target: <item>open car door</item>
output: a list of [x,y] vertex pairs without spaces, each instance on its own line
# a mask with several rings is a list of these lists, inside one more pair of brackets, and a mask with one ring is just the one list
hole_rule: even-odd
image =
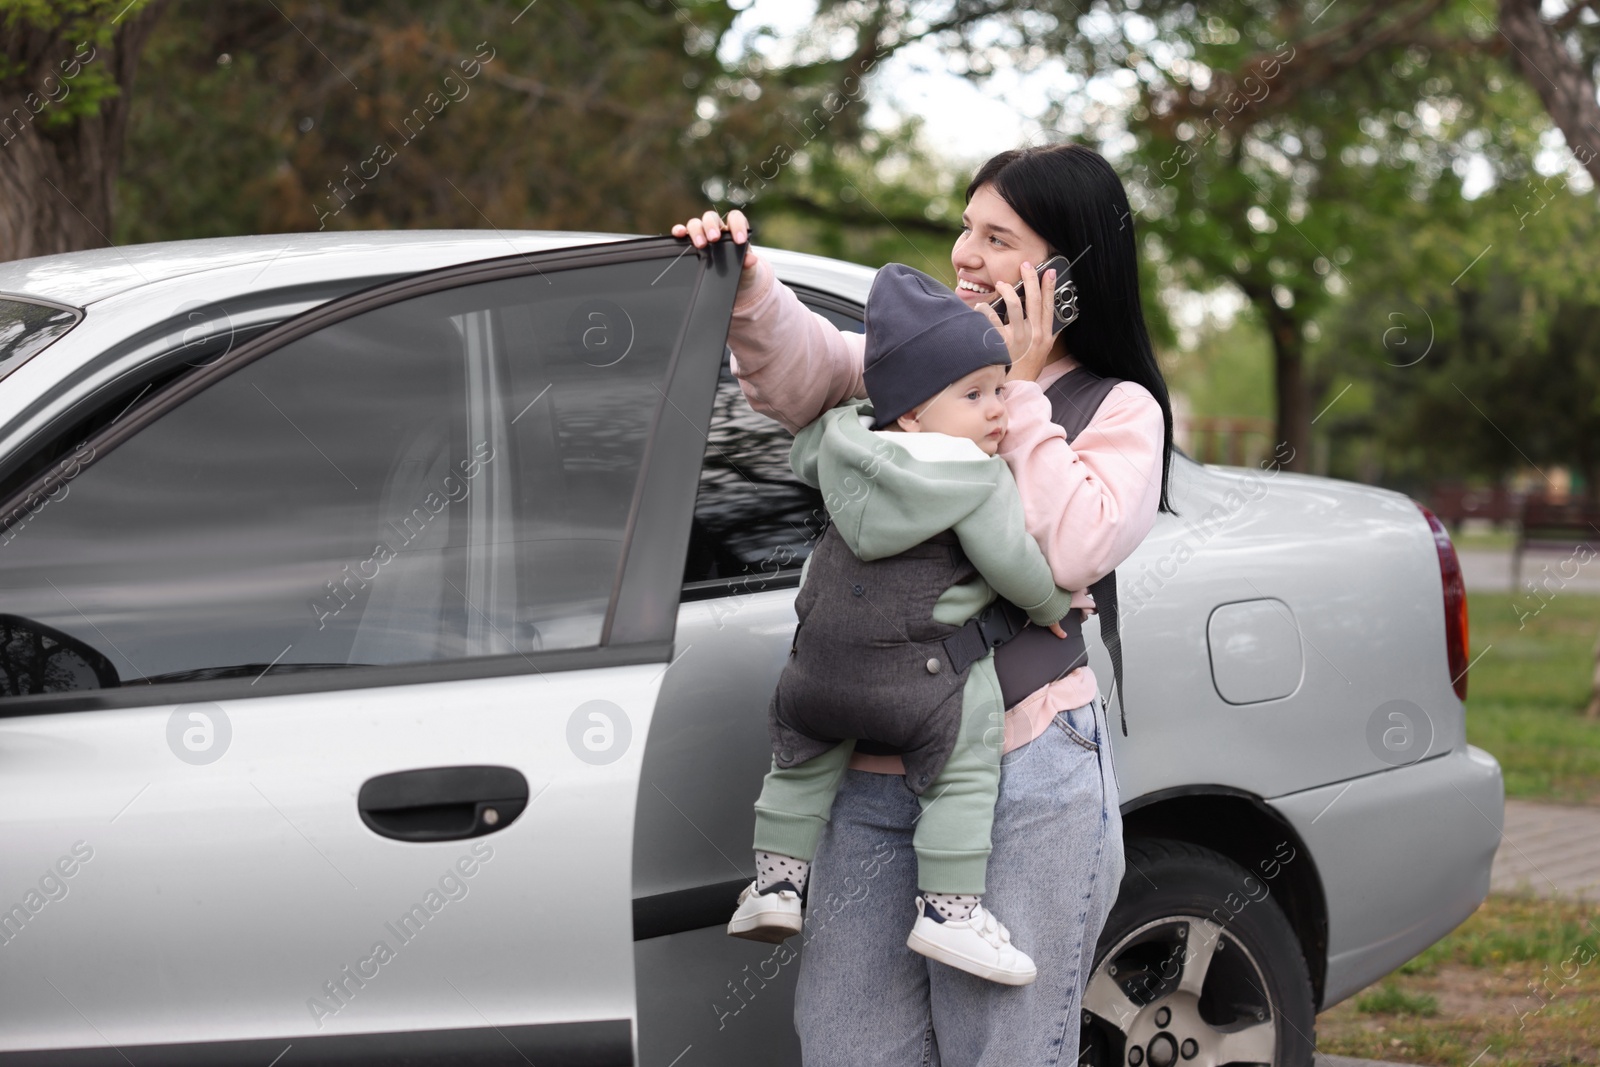
[[633,1064],[636,1021],[630,863],[642,755],[671,645],[705,436],[743,250],[653,238],[501,259],[416,276],[327,304],[154,391],[0,509],[0,809],[0,1064],[169,1064]]

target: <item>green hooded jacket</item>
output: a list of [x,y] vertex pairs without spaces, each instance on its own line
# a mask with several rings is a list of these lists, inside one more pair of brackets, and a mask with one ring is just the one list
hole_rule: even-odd
[[840,536],[859,559],[869,562],[899,554],[945,530],[952,530],[980,577],[948,588],[935,604],[934,621],[959,625],[976,615],[998,594],[1025,611],[1036,625],[1047,626],[1060,620],[1069,610],[1071,593],[1056,586],[1043,553],[1026,529],[1024,511],[1012,473],[1003,458],[988,455],[972,441],[939,433],[877,432],[868,429],[872,408],[869,400],[854,399],[833,408],[798,433],[791,450],[791,466],[798,477],[823,492],[825,506]]

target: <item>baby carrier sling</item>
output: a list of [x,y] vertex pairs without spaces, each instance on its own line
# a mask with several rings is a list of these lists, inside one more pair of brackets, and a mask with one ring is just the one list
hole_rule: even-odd
[[[845,738],[855,738],[858,753],[902,755],[908,787],[919,796],[941,770],[960,737],[963,690],[969,668],[993,647],[1004,707],[1011,707],[1036,690],[1088,661],[1079,612],[1071,611],[1061,623],[1067,639],[1030,624],[1026,613],[1000,598],[963,626],[933,621],[933,606],[947,588],[977,576],[953,532],[946,530],[897,555],[873,561],[860,561],[830,522],[811,557],[806,580],[795,601],[798,622],[789,657],[769,705],[769,730],[776,765],[786,769],[825,753]],[[1052,404],[1052,418],[1074,441],[1119,379],[1103,378],[1080,366],[1044,391]],[[1117,628],[1114,572],[1091,586],[1119,693],[1121,689],[1121,651]],[[807,619],[818,610],[829,624],[807,628]]]
[[[994,648],[996,669],[1006,708],[1013,707],[1032,693],[1088,662],[1087,648],[1081,633],[1082,612],[1074,610],[1060,623],[1068,638],[1058,638],[1046,628],[1030,625],[1026,613],[1003,599],[998,599],[944,642],[947,651],[959,672]],[[1103,377],[1081,366],[1056,379],[1044,392],[1052,405],[1052,421],[1064,428],[1069,445],[1087,426],[1109,392],[1121,379]],[[1127,735],[1116,583],[1114,570],[1088,587],[1095,601],[1103,641],[1111,659],[1123,734]]]
[[[790,655],[769,705],[769,726],[776,765],[785,769],[825,753],[846,738],[856,739],[856,752],[903,755],[907,784],[918,796],[932,783],[959,740],[964,684],[973,659],[955,668],[942,644],[962,627],[933,620],[934,604],[947,588],[977,575],[952,531],[946,530],[894,556],[868,561],[859,560],[831,522],[809,560],[806,578],[795,601],[798,623]],[[813,612],[826,623],[808,627]]]

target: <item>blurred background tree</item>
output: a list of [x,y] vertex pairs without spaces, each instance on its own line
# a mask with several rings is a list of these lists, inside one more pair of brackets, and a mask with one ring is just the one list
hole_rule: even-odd
[[[1543,129],[1582,130],[1592,116],[1598,18],[1586,3],[1548,21],[1524,0],[1505,0],[1497,28],[1473,0],[1406,0],[1358,4],[1229,4],[1200,10],[1183,0],[1113,0],[1085,15],[1069,0],[1051,0],[1015,22],[1082,79],[1100,77],[1123,89],[1121,106],[1084,106],[1078,86],[1068,86],[1051,104],[1047,121],[1119,158],[1134,190],[1148,256],[1163,265],[1162,282],[1196,293],[1228,288],[1250,302],[1250,323],[1266,337],[1277,440],[1293,449],[1289,469],[1313,469],[1312,426],[1320,411],[1345,394],[1335,361],[1314,358],[1326,321],[1352,290],[1352,275],[1393,277],[1398,266],[1412,287],[1455,274],[1480,248],[1457,238],[1475,207],[1463,185],[1475,159],[1499,183],[1525,180]],[[1543,68],[1507,60],[1518,44],[1544,57]],[[1600,174],[1584,142],[1575,139],[1572,159]],[[1331,438],[1317,442],[1326,470]],[[1549,90],[1546,71],[1558,80],[1560,92]],[[1398,231],[1408,238],[1402,250],[1391,237]]]
[[112,227],[113,203],[129,110],[129,94],[143,44],[162,13],[163,0],[0,0],[0,29],[5,34],[0,50],[0,258],[22,258],[106,244]]
[[[715,198],[738,202],[768,201],[801,219],[950,233],[948,221],[930,222],[925,200],[893,201],[890,219],[879,218],[863,200],[849,207],[825,181],[849,171],[875,187],[879,163],[911,147],[910,138],[880,135],[865,128],[863,96],[872,68],[907,42],[879,9],[831,20],[826,37],[847,33],[853,46],[839,53],[799,43],[790,62],[771,66],[754,53],[727,62],[718,56],[738,12],[722,0],[664,0],[591,4],[547,0],[518,14],[504,3],[391,0],[337,6],[298,0],[263,6],[253,0],[178,0],[150,47],[133,128],[119,240],[332,228],[486,226],[656,233]],[[986,7],[956,18],[981,19]]]
[[[1486,257],[1456,278],[1410,278],[1400,269],[1363,275],[1357,291],[1335,311],[1320,358],[1338,380],[1352,384],[1353,402],[1339,404],[1327,430],[1340,444],[1332,472],[1419,493],[1438,480],[1500,479],[1530,467],[1542,480],[1550,467],[1567,466],[1580,475],[1592,504],[1600,487],[1600,222],[1590,198],[1561,193],[1535,213],[1519,207],[1520,190],[1513,185],[1480,198],[1478,210],[1458,233],[1481,248],[1504,250],[1500,256]],[[1387,336],[1375,345],[1373,333],[1380,326]]]
[[[1004,104],[1034,116],[1048,139],[1085,139],[1107,153],[1128,183],[1144,254],[1146,305],[1163,362],[1193,415],[1253,416],[1295,450],[1290,466],[1413,487],[1440,476],[1496,479],[1515,467],[1572,466],[1595,493],[1594,390],[1594,179],[1600,172],[1600,119],[1593,81],[1600,50],[1600,0],[1500,0],[1317,0],[1209,5],[1203,14],[1186,0],[950,0],[821,0],[800,34],[752,26],[747,0],[540,0],[535,4],[481,0],[135,0],[0,0],[7,36],[0,85],[14,117],[0,161],[0,255],[230,233],[400,227],[551,228],[653,233],[709,204],[746,207],[764,242],[875,264],[897,258],[944,277],[971,164],[929,136],[919,116],[868,111],[885,94],[880,68],[907,46],[931,47],[979,87],[1006,71],[1053,70],[1048,91]],[[34,115],[14,111],[80,40],[98,49],[69,98]],[[1540,418],[1553,402],[1571,419]]]

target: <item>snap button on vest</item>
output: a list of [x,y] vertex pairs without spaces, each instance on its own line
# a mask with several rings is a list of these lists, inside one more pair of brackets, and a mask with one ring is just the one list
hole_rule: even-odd
[[855,596],[862,596],[864,593],[864,587],[860,584],[855,584],[851,587]]
[[927,672],[931,674],[936,674],[940,672],[941,664],[937,658],[928,658],[926,665]]
[[794,756],[793,751],[785,747],[779,754],[779,757],[782,762],[787,763],[793,760]]

